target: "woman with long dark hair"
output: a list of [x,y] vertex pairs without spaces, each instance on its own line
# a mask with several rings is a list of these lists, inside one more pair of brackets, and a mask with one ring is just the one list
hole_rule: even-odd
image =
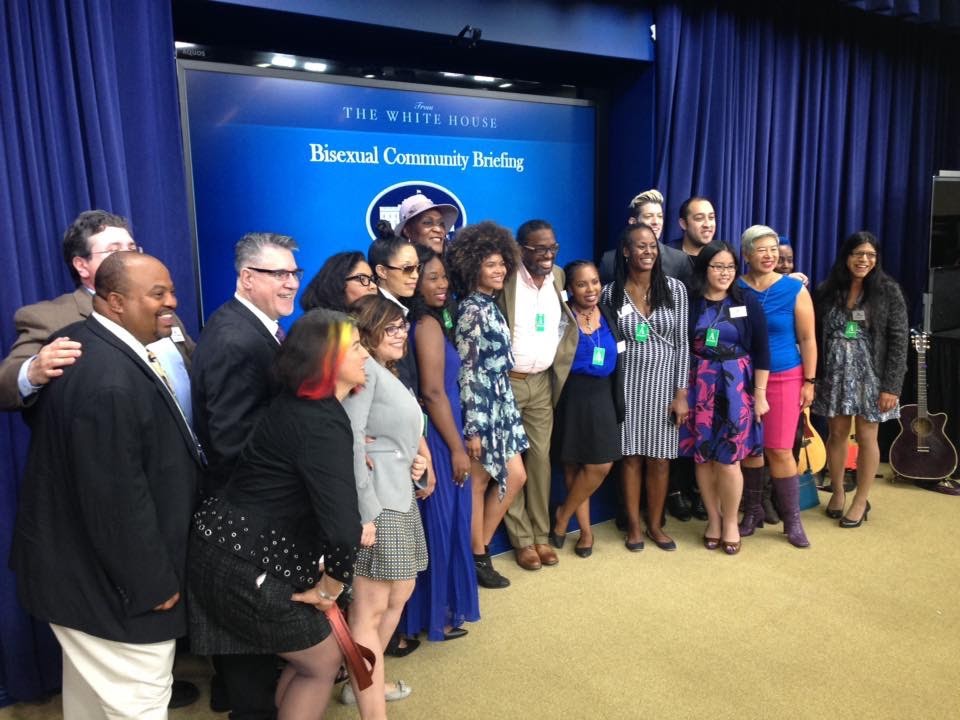
[[696,258],[690,287],[690,312],[691,360],[688,401],[691,411],[688,422],[680,428],[680,452],[694,458],[697,481],[709,519],[702,542],[709,551],[721,546],[726,554],[737,554],[741,546],[738,528],[738,511],[743,483],[740,462],[745,457],[762,455],[762,431],[759,418],[767,411],[766,388],[769,372],[769,354],[766,322],[762,307],[735,285],[738,265],[735,251],[726,243],[715,241],[703,248]]
[[365,295],[377,293],[376,279],[364,255],[358,251],[345,251],[330,256],[309,283],[301,295],[300,302],[301,307],[305,312],[315,308],[324,308],[346,312],[349,306]]
[[[644,534],[662,550],[676,550],[676,543],[660,528],[668,484],[669,461],[678,455],[678,426],[687,420],[688,410],[686,396],[689,355],[687,294],[681,282],[665,275],[661,267],[658,241],[653,230],[644,223],[629,225],[621,234],[615,265],[615,280],[603,288],[601,300],[617,312],[619,329],[625,340],[624,364],[626,413],[621,428],[622,469],[624,497],[628,528],[625,546],[632,551],[642,551]],[[640,516],[641,477],[646,468],[647,528],[641,531]]]
[[494,569],[487,546],[513,499],[527,481],[521,455],[529,446],[508,375],[513,365],[510,334],[507,324],[494,299],[506,280],[517,268],[519,260],[517,245],[508,229],[487,221],[461,228],[446,252],[445,259],[455,289],[461,299],[455,330],[455,341],[461,361],[459,385],[464,414],[464,436],[467,453],[471,461],[470,474],[472,481],[472,520],[471,541],[478,584],[488,588],[505,588],[511,583]]
[[568,493],[564,502],[557,508],[550,540],[556,548],[562,548],[569,521],[575,514],[581,534],[573,551],[580,557],[590,557],[594,544],[590,518],[589,499],[606,477],[615,461],[620,459],[619,425],[624,419],[623,367],[618,349],[622,340],[615,313],[607,306],[600,303],[601,284],[596,266],[588,260],[575,260],[564,267],[569,305],[578,323],[578,343],[570,371],[557,405],[553,444],[564,466],[564,478]]
[[[828,516],[838,520],[841,528],[856,528],[869,518],[869,495],[879,463],[878,430],[880,422],[900,416],[898,402],[906,370],[909,331],[906,304],[898,283],[883,271],[879,243],[874,234],[860,230],[848,237],[841,246],[829,276],[816,290],[817,336],[821,347],[818,392],[811,411],[828,418],[829,430],[827,445],[829,471],[833,495],[825,510]],[[856,436],[859,449],[857,461],[857,490],[849,510],[844,514],[845,501],[843,479],[852,417],[856,417]]]
[[276,354],[275,369],[282,391],[269,405],[246,445],[231,478],[221,494],[204,502],[195,516],[189,564],[191,642],[193,651],[204,654],[278,654],[288,662],[278,682],[276,701],[279,717],[320,718],[324,713],[342,657],[323,611],[332,607],[345,586],[353,580],[354,558],[361,534],[350,422],[340,403],[365,379],[366,350],[361,346],[356,328],[344,314],[316,309],[299,318]]
[[427,445],[432,455],[436,484],[434,493],[420,504],[430,561],[428,569],[420,575],[401,622],[401,630],[411,638],[425,630],[430,640],[438,641],[460,638],[468,633],[462,624],[479,620],[478,589],[470,542],[472,509],[470,467],[463,436],[463,424],[458,381],[461,363],[454,341],[456,309],[442,257],[425,245],[417,247],[419,260],[423,268],[411,306],[410,350],[417,359],[421,402],[427,416]]

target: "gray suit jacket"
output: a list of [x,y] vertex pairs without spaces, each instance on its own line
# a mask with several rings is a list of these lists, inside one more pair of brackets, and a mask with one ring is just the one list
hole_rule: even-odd
[[[344,400],[343,405],[349,417],[354,434],[355,472],[361,521],[365,523],[373,521],[385,509],[404,512],[410,510],[414,488],[411,478],[411,466],[419,448],[423,424],[423,413],[415,397],[395,375],[370,357],[366,363],[367,380],[362,389]],[[374,466],[372,472],[366,465],[368,455]],[[367,437],[372,438],[372,442],[366,442]]]
[[[24,407],[24,400],[20,395],[17,382],[18,375],[23,362],[37,353],[57,331],[69,325],[86,319],[92,312],[92,294],[81,285],[74,292],[65,294],[49,301],[45,301],[22,307],[15,314],[14,319],[17,335],[8,355],[0,364],[0,410],[16,410]],[[189,359],[195,346],[178,319],[175,320],[183,335],[184,341],[175,343],[183,358],[185,367],[189,370]]]

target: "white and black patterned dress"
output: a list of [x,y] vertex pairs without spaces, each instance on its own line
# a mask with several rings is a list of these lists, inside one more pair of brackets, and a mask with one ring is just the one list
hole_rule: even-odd
[[[669,459],[676,458],[678,454],[678,428],[669,418],[670,405],[678,388],[686,388],[689,358],[688,329],[688,308],[686,291],[682,283],[673,278],[666,277],[674,307],[659,307],[645,318],[626,292],[623,307],[614,309],[618,315],[618,324],[626,343],[623,360],[626,415],[621,427],[622,455]],[[642,343],[636,339],[636,328],[643,320],[649,324],[649,337]],[[601,301],[613,307],[613,284],[609,284],[602,290]]]

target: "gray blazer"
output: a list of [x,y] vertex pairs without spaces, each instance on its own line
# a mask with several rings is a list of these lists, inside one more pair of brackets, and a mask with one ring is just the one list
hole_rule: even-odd
[[[367,382],[360,391],[347,397],[342,404],[349,417],[354,435],[354,463],[361,523],[371,522],[385,509],[403,512],[410,510],[414,488],[411,478],[411,466],[418,451],[423,425],[423,413],[416,399],[398,378],[371,357],[366,363]],[[368,456],[374,465],[372,472],[366,462]]]

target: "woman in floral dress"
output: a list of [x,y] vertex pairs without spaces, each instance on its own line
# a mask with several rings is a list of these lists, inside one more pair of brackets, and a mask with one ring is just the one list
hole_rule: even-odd
[[464,436],[471,465],[473,496],[471,540],[478,581],[483,587],[500,588],[509,586],[509,581],[494,570],[486,548],[510,504],[527,479],[520,454],[529,447],[508,376],[513,364],[509,331],[505,319],[495,303],[495,294],[502,290],[505,281],[516,269],[518,261],[516,243],[508,230],[489,221],[461,228],[444,256],[455,288],[461,300],[455,334],[455,340],[461,363],[459,383],[464,415]]

